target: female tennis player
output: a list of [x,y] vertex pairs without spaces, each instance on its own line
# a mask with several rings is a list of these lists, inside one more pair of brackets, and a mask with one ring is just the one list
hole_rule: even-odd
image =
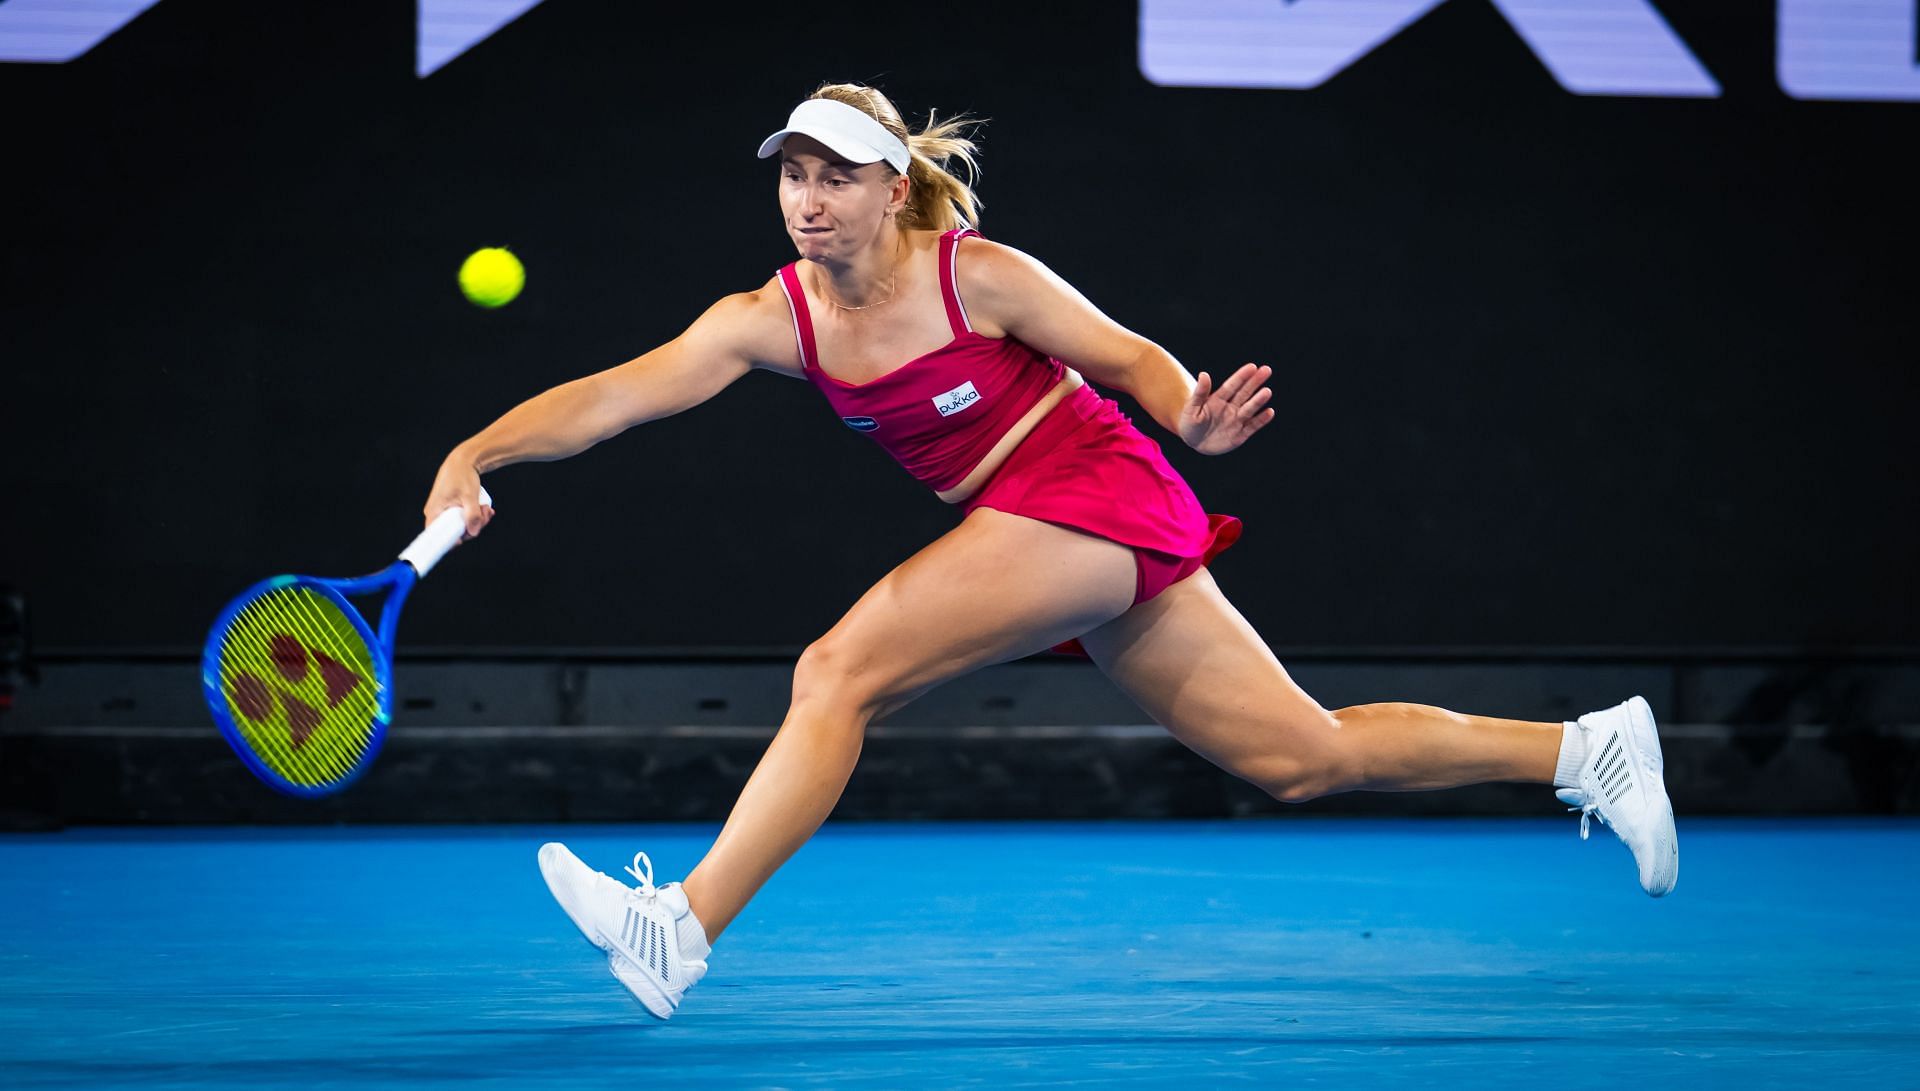
[[450,452],[424,507],[428,516],[459,503],[472,536],[493,516],[479,501],[479,475],[514,462],[563,459],[633,426],[693,408],[757,367],[813,383],[846,426],[866,434],[964,516],[955,528],[888,573],[796,661],[789,712],[708,853],[683,882],[656,886],[644,852],[629,867],[638,889],[590,869],[558,843],[542,847],[538,862],[551,891],[585,937],[607,953],[613,974],[657,1017],[667,1018],[706,969],[711,946],[761,886],[825,821],[855,768],[866,725],[941,683],[983,667],[1057,647],[1085,655],[1160,724],[1201,756],[1286,802],[1354,790],[1424,790],[1491,781],[1554,783],[1582,817],[1598,814],[1631,848],[1646,892],[1663,896],[1677,881],[1677,842],[1654,720],[1641,698],[1561,724],[1469,716],[1413,703],[1372,704],[1329,711],[1300,689],[1213,579],[1205,563],[1239,536],[1239,520],[1206,513],[1161,451],[1089,383],[1129,393],[1163,429],[1205,455],[1230,453],[1271,422],[1269,367],[1244,364],[1220,383],[1190,373],[1162,347],[1116,323],[1034,257],[977,234],[979,200],[947,164],[976,165],[962,118],[911,133],[885,96],[862,85],[825,85],[759,147],[760,158],[778,157],[779,208],[799,257],[755,290],[723,297],[676,339],[620,366],[553,388],[525,402]]

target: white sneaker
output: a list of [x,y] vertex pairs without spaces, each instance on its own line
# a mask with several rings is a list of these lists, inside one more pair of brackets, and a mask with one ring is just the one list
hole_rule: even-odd
[[560,843],[547,843],[538,851],[539,868],[552,894],[586,939],[607,953],[611,972],[652,1015],[664,1020],[671,1016],[687,990],[705,975],[710,947],[679,883],[655,888],[650,858],[639,852],[626,870],[641,882],[637,890],[589,868]]
[[1617,707],[1581,716],[1577,722],[1587,741],[1587,756],[1581,767],[1578,787],[1558,790],[1557,796],[1581,814],[1580,837],[1587,840],[1590,816],[1595,814],[1612,829],[1634,854],[1642,888],[1654,898],[1669,894],[1677,883],[1678,865],[1677,834],[1671,804],[1663,783],[1663,760],[1654,718],[1647,702],[1637,695]]

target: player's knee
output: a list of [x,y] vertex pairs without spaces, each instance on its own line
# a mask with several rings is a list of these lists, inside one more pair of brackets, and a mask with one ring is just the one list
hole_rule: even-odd
[[1333,781],[1314,768],[1303,763],[1295,763],[1264,775],[1258,783],[1274,800],[1292,804],[1303,803],[1338,791]]
[[1342,731],[1338,713],[1325,713],[1287,734],[1291,740],[1286,753],[1267,762],[1256,782],[1276,800],[1288,803],[1300,803],[1353,789],[1363,778],[1359,761],[1349,738]]
[[793,682],[793,699],[796,704],[804,702],[827,704],[869,714],[886,700],[874,681],[871,657],[842,637],[831,632],[808,645],[796,663]]

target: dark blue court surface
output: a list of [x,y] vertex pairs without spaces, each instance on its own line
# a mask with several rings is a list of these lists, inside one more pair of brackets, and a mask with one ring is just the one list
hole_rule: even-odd
[[1679,890],[1658,903],[1638,892],[1627,853],[1603,827],[1584,845],[1566,820],[828,826],[769,886],[717,946],[709,974],[670,1023],[655,1023],[620,989],[545,892],[533,860],[542,840],[562,838],[592,865],[617,876],[636,848],[650,852],[662,881],[683,875],[716,831],[688,826],[277,831],[88,831],[0,840],[0,1086],[412,1086],[443,1082],[524,1087],[830,1087],[1465,1086],[1910,1087],[1920,1085],[1920,948],[1913,940],[1920,824],[1889,821],[1684,821]]

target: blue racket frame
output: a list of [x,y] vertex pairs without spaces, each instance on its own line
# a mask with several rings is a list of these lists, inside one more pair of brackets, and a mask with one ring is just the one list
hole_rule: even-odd
[[[337,793],[357,781],[378,755],[392,719],[392,652],[400,611],[407,597],[420,578],[412,564],[401,559],[381,571],[356,578],[336,579],[294,575],[275,576],[257,583],[233,600],[215,621],[203,651],[202,664],[203,695],[221,733],[250,770],[271,787],[287,795],[309,799]],[[369,742],[356,764],[339,780],[319,788],[292,783],[263,764],[232,719],[220,672],[220,651],[233,620],[252,602],[269,592],[296,585],[309,587],[336,605],[355,627],[372,654],[379,699]],[[369,627],[362,613],[346,597],[350,595],[368,595],[391,588],[383,606],[378,633]]]

